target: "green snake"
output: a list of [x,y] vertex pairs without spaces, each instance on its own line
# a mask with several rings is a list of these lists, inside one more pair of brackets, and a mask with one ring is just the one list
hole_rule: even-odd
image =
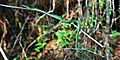
[[63,22],[64,23],[68,23],[77,22],[77,30],[75,43],[76,43],[75,47],[78,48],[78,43],[79,37],[80,25],[81,27],[80,23],[80,22],[81,21],[77,20],[72,19],[74,20],[68,20],[68,21],[64,19],[63,20],[60,16],[52,14],[49,13],[44,11],[37,8],[32,8],[27,6],[23,7],[20,7],[7,5],[0,4],[0,6],[11,8],[18,9],[27,10],[36,11],[47,15],[54,18],[59,20]]

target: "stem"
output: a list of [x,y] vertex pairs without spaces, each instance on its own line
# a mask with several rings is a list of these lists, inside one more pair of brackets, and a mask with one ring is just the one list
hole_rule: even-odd
[[109,49],[109,45],[108,38],[110,33],[109,32],[110,26],[109,28],[110,21],[109,10],[110,4],[110,0],[106,0],[106,37],[105,41],[106,39],[105,45],[106,43],[106,51],[105,49],[106,55],[106,59],[109,60],[110,60],[109,57],[110,52]]

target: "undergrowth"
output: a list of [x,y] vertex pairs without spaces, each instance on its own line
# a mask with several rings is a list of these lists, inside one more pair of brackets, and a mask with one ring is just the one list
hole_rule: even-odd
[[[1,46],[5,53],[1,55],[6,59],[11,59],[6,57],[13,57],[13,60],[34,60],[40,60],[38,59],[45,60],[50,60],[48,59],[57,60],[55,59],[62,60],[89,60],[111,60],[118,59],[115,57],[119,54],[115,53],[118,52],[117,48],[119,48],[118,45],[114,46],[115,42],[120,35],[119,31],[111,29],[115,26],[112,25],[119,19],[119,16],[115,16],[115,11],[114,7],[115,7],[113,0],[94,0],[90,1],[86,0],[59,0],[57,1],[53,0],[47,1],[49,0],[37,0],[33,2],[31,2],[27,0],[23,2],[22,0],[20,1],[14,1],[10,0],[7,4],[0,3],[0,11],[6,10],[5,14],[2,13],[0,19],[0,31],[2,31],[1,38]],[[12,52],[14,56],[9,56]],[[11,11],[11,15],[10,17],[8,16]],[[19,53],[14,53],[15,52],[13,51],[17,52]]]

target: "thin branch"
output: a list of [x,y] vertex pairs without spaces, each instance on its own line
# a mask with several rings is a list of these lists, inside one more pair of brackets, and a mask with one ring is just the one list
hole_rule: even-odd
[[120,18],[120,14],[118,17],[112,19],[111,27],[112,27],[114,22],[116,22],[116,20]]
[[[61,20],[57,25],[53,26],[53,28],[49,30],[49,31],[44,34],[43,35],[43,36],[52,32],[54,32],[52,30],[60,26],[61,24]],[[36,38],[31,44],[30,43],[26,49],[26,52],[37,40]]]
[[2,46],[3,40],[4,39],[6,34],[7,34],[7,30],[6,23],[0,19],[0,25],[4,26],[3,27],[2,30],[3,33],[1,39],[0,46]]
[[19,44],[22,49],[23,53],[24,53],[24,57],[27,58],[27,54],[26,54],[25,50],[20,41],[21,41],[21,35],[20,38]]
[[0,51],[4,59],[4,60],[8,60],[7,56],[5,54],[2,48],[0,46]]
[[77,50],[81,51],[79,50],[86,51],[92,53],[96,55],[98,55],[102,57],[106,57],[104,56],[103,56],[100,54],[96,52],[89,50],[85,48],[78,49],[72,48],[63,48],[63,51],[70,50]]
[[[53,9],[47,12],[48,14],[54,11],[55,9],[55,0],[53,0],[52,5],[53,8],[51,8]],[[45,35],[49,33],[54,29],[56,28],[59,26],[60,26],[61,20],[57,25],[53,27],[53,29],[51,29],[48,31],[49,32],[42,35]],[[26,49],[26,52],[29,48],[30,47],[37,41],[37,40],[36,38],[31,44],[30,43]],[[36,23],[34,24],[37,24],[40,20],[40,19],[46,15],[46,14],[41,15],[43,16],[39,16],[39,18],[38,18]],[[30,33],[29,37],[31,35]]]
[[67,0],[66,4],[67,8],[66,10],[67,12],[67,18],[69,18],[69,0]]
[[19,41],[19,38],[22,33],[22,32],[24,29],[25,25],[27,22],[29,18],[28,16],[24,24],[23,25],[23,26],[20,31],[16,38],[16,39],[12,48],[11,51],[13,51],[13,50],[16,45],[17,41]]
[[106,29],[104,30],[106,30],[105,34],[106,32],[105,36],[106,34],[105,41],[106,46],[104,47],[106,47],[105,52],[106,56],[106,60],[110,60],[110,58],[108,57],[110,57],[109,44],[108,39],[110,32],[109,33],[110,27],[109,28],[110,22],[110,21],[109,8],[112,6],[110,5],[111,3],[110,4],[111,0],[106,0]]
[[104,46],[94,39],[89,35],[86,33],[81,29],[81,32],[84,34],[97,44],[101,47],[105,47]]

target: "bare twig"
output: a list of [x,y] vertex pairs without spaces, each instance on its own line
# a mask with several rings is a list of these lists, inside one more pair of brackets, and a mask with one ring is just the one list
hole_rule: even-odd
[[18,40],[19,42],[19,38],[22,33],[22,32],[24,29],[25,25],[27,22],[29,18],[28,16],[24,24],[23,25],[23,26],[20,31],[16,38],[16,39],[12,48],[11,51],[12,52],[17,42]]
[[112,19],[111,28],[113,24],[113,23],[117,21],[116,20],[120,18],[120,14],[118,17]]
[[98,30],[101,23],[102,22],[98,22],[98,23],[93,32],[96,32]]
[[21,41],[21,35],[20,38],[19,44],[22,49],[22,51],[24,55],[25,58],[27,58],[27,54],[26,54],[25,50],[20,41]]
[[[53,9],[52,7],[52,10],[51,10],[46,13],[50,13],[54,11],[55,9],[55,0],[53,0],[52,5]],[[61,20],[57,25],[53,27],[53,29],[51,29],[48,31],[49,32],[42,35],[45,35],[49,33],[55,28],[58,28],[56,27],[60,26]],[[30,47],[37,41],[37,40],[36,38],[31,44],[30,43],[26,49],[26,52],[29,48]],[[36,23],[34,24],[37,24],[40,20],[40,19],[46,15],[46,14],[41,15],[43,16],[39,16],[39,18],[38,18]],[[29,37],[31,35],[30,33]]]
[[109,56],[110,57],[109,44],[108,40],[109,41],[108,39],[110,32],[109,33],[110,27],[109,28],[110,22],[110,21],[109,8],[112,6],[110,5],[111,3],[110,4],[111,0],[106,0],[106,30],[105,34],[106,32],[105,42],[106,46],[104,47],[106,47],[105,52],[106,56],[106,60],[110,60]]
[[4,59],[4,60],[8,60],[7,56],[5,54],[2,48],[0,46],[0,51]]
[[[53,26],[54,27],[47,32],[48,33],[43,34],[43,36],[52,32],[52,30],[60,26],[61,24],[61,20],[57,25]],[[26,52],[37,40],[36,38],[31,44],[30,43],[26,49]]]
[[53,0],[52,6],[53,4],[52,8],[53,7],[52,11],[56,10],[55,9],[55,0]]
[[111,28],[115,20],[115,9],[114,0],[112,0],[112,11],[113,13],[111,26]]
[[66,16],[68,20],[69,16],[69,0],[67,0],[66,4],[67,8],[66,10],[67,14],[67,16]]
[[87,51],[96,55],[98,55],[102,57],[105,57],[100,54],[96,52],[89,50],[85,48],[78,49],[72,48],[63,48],[63,51],[68,50],[75,50],[75,51],[77,50],[81,51],[79,50]]
[[81,29],[81,32],[84,34],[97,44],[101,47],[105,47],[104,46],[94,39],[89,35],[86,33]]
[[2,24],[3,28],[2,27],[3,34],[2,34],[0,46],[2,46],[3,40],[5,37],[5,36],[7,33],[6,23],[4,22],[0,19],[0,24]]
[[[52,5],[53,9],[52,7],[52,10],[51,10],[46,13],[50,13],[54,11],[55,9],[55,0],[53,0]],[[37,24],[40,20],[42,18],[47,14],[44,14],[38,18],[35,24]]]

